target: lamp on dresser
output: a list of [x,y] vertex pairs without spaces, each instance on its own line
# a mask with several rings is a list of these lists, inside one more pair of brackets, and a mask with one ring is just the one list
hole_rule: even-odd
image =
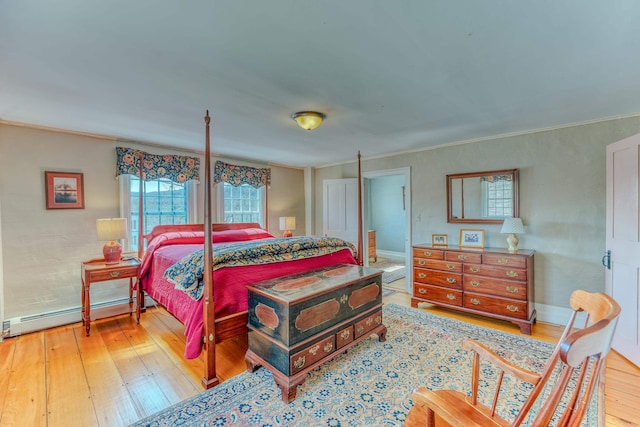
[[291,230],[295,230],[296,223],[295,218],[296,217],[280,217],[279,220],[279,227],[282,232],[283,230],[283,237],[292,237],[292,233]]
[[519,241],[517,234],[524,234],[524,227],[521,218],[512,218],[510,217],[505,219],[501,230],[501,234],[510,234],[507,238],[508,248],[509,252],[516,252]]
[[120,262],[122,252],[122,248],[118,240],[124,239],[126,237],[127,225],[125,218],[110,218],[106,219],[96,219],[97,237],[99,241],[107,241],[103,249],[105,264],[116,264]]

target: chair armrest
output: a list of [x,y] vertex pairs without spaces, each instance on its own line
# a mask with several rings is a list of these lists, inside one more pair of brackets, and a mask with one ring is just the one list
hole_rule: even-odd
[[[424,387],[418,387],[412,393],[411,398],[416,409],[421,407],[425,407],[437,414],[440,418],[453,427],[486,427],[486,424],[478,423],[469,417],[469,407],[455,400],[448,400]],[[419,425],[429,425],[426,420],[421,419]],[[404,425],[418,425],[415,421],[414,424],[407,423]],[[408,416],[407,421],[410,421]]]
[[534,385],[538,383],[541,377],[539,374],[533,372],[520,367],[501,357],[492,350],[478,341],[469,339],[464,341],[462,344],[462,348],[469,351],[473,351],[477,353],[482,357],[497,367],[522,381],[524,381]]

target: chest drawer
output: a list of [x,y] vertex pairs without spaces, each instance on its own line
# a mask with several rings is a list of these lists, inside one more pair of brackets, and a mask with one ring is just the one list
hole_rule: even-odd
[[464,292],[464,302],[463,306],[470,309],[479,310],[495,314],[523,319],[527,319],[528,315],[527,302],[525,301],[515,300],[473,293],[469,292]]
[[433,270],[416,268],[414,271],[414,277],[416,281],[421,283],[442,286],[457,289],[462,289],[462,274]]
[[498,254],[494,253],[492,254],[485,254],[483,257],[483,262],[484,264],[501,266],[505,267],[520,268],[526,268],[526,263],[527,261],[525,257],[520,256],[503,254]]
[[340,331],[336,334],[336,348],[338,349],[349,343],[353,341],[354,337],[353,329],[353,325],[350,325],[350,326]]
[[480,264],[472,264],[468,265],[464,264],[464,273],[477,275],[481,275],[511,280],[523,281],[523,282],[527,280],[527,270],[512,268],[505,268],[492,265]]
[[381,324],[382,324],[382,311],[378,311],[359,321],[354,324],[354,339],[356,339],[370,331]]
[[441,302],[447,304],[458,306],[462,306],[463,302],[462,295],[462,291],[458,290],[442,288],[435,286],[419,284],[416,283],[414,287],[414,296],[418,297],[422,299],[427,299],[436,302]]
[[482,254],[459,252],[455,252],[447,251],[445,254],[445,260],[448,261],[460,262],[471,263],[476,263],[478,264],[482,262]]
[[463,290],[472,292],[488,294],[523,300],[527,300],[527,288],[526,283],[503,280],[480,276],[468,275],[464,275],[463,280]]
[[429,248],[425,248],[413,247],[413,258],[435,259],[440,260],[444,260],[444,251],[436,249]]
[[414,267],[422,267],[437,270],[453,272],[462,273],[463,264],[459,262],[453,262],[440,260],[422,259],[418,259],[414,258]]
[[131,267],[129,268],[121,268],[117,270],[105,271],[94,271],[90,272],[90,278],[91,282],[95,282],[102,281],[112,280],[124,278],[136,277],[138,269],[137,267]]
[[332,353],[335,349],[334,335],[332,335],[320,341],[311,345],[303,350],[292,355],[290,359],[290,376],[300,371]]

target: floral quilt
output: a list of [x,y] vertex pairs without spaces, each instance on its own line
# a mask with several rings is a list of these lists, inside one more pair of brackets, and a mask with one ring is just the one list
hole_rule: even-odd
[[[350,249],[355,258],[357,251],[353,244],[338,238],[326,237],[304,236],[306,237],[277,238],[216,245],[213,252],[213,270],[226,267],[275,263],[330,254],[345,249]],[[204,263],[203,250],[198,250],[186,256],[165,271],[164,278],[195,300],[199,300],[202,296],[204,291],[203,278]]]

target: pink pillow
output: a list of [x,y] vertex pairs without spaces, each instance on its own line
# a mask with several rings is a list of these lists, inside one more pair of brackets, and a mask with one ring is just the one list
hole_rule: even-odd
[[212,234],[213,242],[217,243],[254,240],[268,238],[273,238],[274,236],[265,230],[258,228],[248,228],[246,229],[229,230],[219,231],[214,231]]

